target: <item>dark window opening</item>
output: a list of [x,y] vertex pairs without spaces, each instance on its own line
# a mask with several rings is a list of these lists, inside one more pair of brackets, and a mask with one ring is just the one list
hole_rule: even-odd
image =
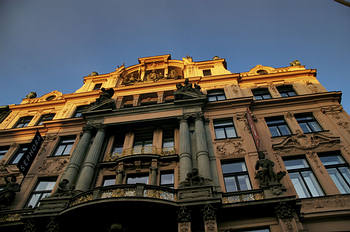
[[107,176],[103,178],[103,181],[102,186],[109,186],[114,185],[116,184],[116,180],[115,176]]
[[26,117],[21,117],[18,121],[14,127],[15,128],[22,128],[27,127],[31,120],[32,120],[33,116],[24,116]]
[[237,133],[236,133],[234,125],[232,119],[216,119],[218,120],[214,120],[213,125],[214,123],[214,128],[216,139],[222,139],[233,138],[237,137]]
[[272,137],[284,136],[289,135],[291,134],[290,130],[283,116],[279,116],[275,117],[265,118],[267,125],[270,130]]
[[256,89],[253,89],[252,92],[254,96],[255,100],[260,100],[271,99],[271,96],[269,91],[268,88],[260,88]]
[[143,94],[139,97],[141,98],[140,105],[143,106],[148,105],[157,104],[158,98],[158,97],[157,93],[149,93],[147,94]]
[[95,83],[93,90],[97,90],[101,89],[102,85],[102,83],[97,83],[96,85]]
[[41,116],[37,124],[37,125],[41,125],[44,123],[42,122],[49,121],[53,120],[53,119],[55,115],[55,113],[51,113],[49,114],[45,114]]
[[211,70],[212,69],[205,69],[207,70],[202,70],[203,72],[203,76],[211,76],[212,75]]
[[35,188],[31,194],[29,199],[27,203],[27,207],[29,207],[34,208],[39,206],[39,204],[40,200],[44,198],[49,196],[55,186],[56,180],[43,180],[38,182]]
[[88,108],[88,105],[81,105],[83,106],[78,106],[76,109],[74,115],[73,113],[73,118],[75,118],[82,117],[82,113]]
[[21,144],[19,148],[15,154],[11,159],[9,163],[12,164],[17,164],[24,154],[28,149],[29,144]]
[[209,90],[207,94],[208,100],[209,102],[213,102],[218,101],[226,100],[226,98],[224,90],[220,89],[216,90]]
[[225,184],[226,192],[231,192],[249,190],[251,189],[251,186],[247,169],[244,161],[241,162],[237,162],[223,163],[221,165]]
[[292,86],[290,85],[281,85],[283,86],[278,86],[277,89],[281,96],[284,97],[290,97],[295,96],[297,95]]
[[61,137],[58,145],[55,150],[55,151],[52,156],[61,156],[70,155],[71,150],[75,141],[75,136],[69,136],[67,137]]
[[313,116],[312,113],[305,113],[301,114],[296,114],[294,115],[299,125],[302,129],[304,133],[308,133],[319,132],[323,130],[319,124]]

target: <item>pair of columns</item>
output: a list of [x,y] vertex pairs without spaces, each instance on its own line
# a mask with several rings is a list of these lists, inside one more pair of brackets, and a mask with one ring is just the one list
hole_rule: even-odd
[[[69,163],[61,179],[62,180],[66,179],[70,188],[76,183],[74,190],[79,191],[87,191],[91,184],[95,170],[96,165],[99,159],[101,151],[105,136],[105,129],[104,125],[100,125],[94,126],[88,125],[83,128],[83,134],[73,153]],[[97,129],[96,134],[88,152],[86,156],[87,150],[89,147],[92,135],[92,129]]]
[[[198,174],[202,177],[207,180],[211,180],[209,154],[208,149],[205,129],[204,125],[203,116],[200,112],[195,115],[195,124],[196,146],[196,157],[198,165]],[[188,122],[189,116],[185,116],[180,119],[180,140],[179,155],[180,177],[180,184],[186,181],[187,174],[192,172],[192,164],[191,145],[191,141],[189,127]]]

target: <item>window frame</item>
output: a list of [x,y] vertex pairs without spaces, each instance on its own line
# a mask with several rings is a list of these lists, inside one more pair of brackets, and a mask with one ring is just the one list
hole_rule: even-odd
[[72,116],[72,118],[78,118],[83,117],[82,112],[87,109],[88,105],[79,105],[81,106],[77,106]]
[[[271,137],[275,137],[288,136],[292,134],[292,133],[287,122],[284,117],[285,116],[271,116],[273,117],[268,117],[264,118],[267,126],[268,127],[271,134]],[[286,130],[287,128],[288,133],[283,132],[285,128]],[[276,130],[277,134],[275,134],[274,130],[275,132]],[[275,128],[275,130],[272,129]],[[282,129],[283,127],[284,129]]]
[[207,92],[207,96],[208,102],[213,102],[222,101],[226,100],[226,97],[224,89],[211,89],[213,90],[208,90]]
[[[57,177],[49,177],[51,178],[39,179],[38,179],[27,200],[26,204],[25,204],[27,208],[31,206],[28,204],[30,204],[32,199],[34,195],[39,194],[39,198],[36,200],[33,201],[35,202],[34,206],[31,207],[34,208],[35,208],[39,206],[41,200],[51,194],[55,188],[57,180]],[[40,183],[44,183],[42,182],[48,182],[52,184],[53,184],[52,189],[38,190],[36,189],[39,187]]]
[[[296,156],[298,157],[287,157],[283,159],[288,175],[299,198],[308,198],[325,196],[325,193],[320,184],[306,158],[307,157]],[[301,186],[302,190],[307,191],[308,196],[303,197],[299,194],[296,186],[295,185],[291,176],[291,174],[295,173],[299,174],[298,175],[298,180],[302,180]],[[291,161],[294,160],[305,160],[304,164],[307,164],[307,167],[299,168],[293,168],[289,169],[286,163],[286,161]],[[305,179],[303,173],[308,173],[308,175],[312,177],[310,179],[312,182],[313,186],[312,186],[316,191],[321,190],[317,193],[318,195],[313,194],[308,183]]]
[[8,152],[10,148],[10,146],[0,146],[0,160],[1,160],[5,157]]
[[[218,119],[214,119],[213,122],[213,126],[215,137],[215,139],[226,139],[235,138],[239,137],[236,130],[233,119],[231,118],[222,118]],[[229,136],[226,129],[233,128],[234,135],[233,136]],[[222,131],[222,128],[225,136],[223,137],[218,138],[218,134],[221,129]],[[231,123],[231,125],[228,124]],[[227,125],[222,125],[225,124]]]
[[13,154],[9,162],[10,165],[17,165],[19,161],[23,156],[26,151],[28,150],[29,146],[29,144],[21,144],[17,150],[14,155]]
[[[50,121],[52,121],[56,114],[54,113],[47,113],[49,114],[45,114],[41,115],[36,125],[39,126],[43,124],[43,122]],[[48,116],[52,116],[52,118],[49,117],[49,119],[45,118],[47,119],[44,118]]]
[[13,129],[20,128],[24,128],[28,126],[32,120],[33,118],[33,116],[23,116],[25,117],[20,117],[16,123],[13,127]]
[[94,87],[93,87],[92,91],[99,90],[102,88],[102,83],[95,83]]
[[203,76],[212,76],[212,74],[211,69],[204,69],[202,70]]
[[297,94],[294,88],[293,89],[293,85],[281,85],[276,87],[277,90],[281,96],[281,97],[285,98],[286,97],[290,97],[297,96]]
[[[253,94],[255,100],[263,100],[272,99],[272,97],[270,92],[268,88],[266,87],[262,88],[259,88],[251,89],[252,94]],[[261,92],[263,93],[259,93],[259,91]],[[265,93],[262,92],[265,91]],[[267,96],[269,97],[266,97]]]
[[[71,154],[74,144],[76,140],[76,136],[74,135],[70,135],[68,136],[63,136],[59,138],[59,141],[56,146],[55,149],[50,156],[52,157],[56,157],[69,156]],[[61,146],[65,146],[64,147],[62,151],[61,154],[57,154],[60,149]],[[68,154],[66,154],[66,150],[68,145],[71,145],[69,150]],[[68,141],[70,142],[67,142]]]
[[[311,112],[305,112],[307,113],[302,113],[294,114],[294,116],[299,126],[302,130],[304,134],[322,132],[323,130],[323,128]],[[315,129],[314,130],[315,126],[319,128],[320,129]],[[305,119],[305,118],[309,118],[310,119]],[[314,123],[315,125],[313,125]],[[303,126],[304,125],[306,126]]]
[[[134,154],[152,154],[153,152],[153,131],[151,132],[139,133],[135,133],[134,135],[134,139],[133,143],[132,152]],[[140,151],[139,151],[135,149],[140,149]],[[149,148],[150,150],[150,151],[148,150]],[[137,152],[134,151],[136,150]],[[140,144],[137,144],[138,143]]]
[[[165,171],[160,171],[159,178],[159,186],[171,188],[174,188],[175,186],[175,178],[174,171],[172,170],[163,170]],[[172,183],[162,183],[162,176],[166,176],[164,175],[172,175]]]
[[[126,184],[144,184],[149,185],[149,180],[150,182],[149,177],[150,179],[149,173],[128,173],[126,176]],[[147,178],[146,183],[137,182],[133,183],[128,183],[129,178]]]
[[[222,160],[221,162],[221,166],[222,174],[224,182],[225,192],[229,193],[234,192],[247,191],[252,190],[252,185],[250,179],[249,173],[247,167],[247,166],[244,160]],[[233,164],[244,164],[244,166],[245,170],[240,171],[236,171],[226,172],[225,171],[224,165],[231,165]],[[238,190],[232,191],[228,190],[229,187],[232,188],[226,181],[226,178],[231,178],[233,177],[234,179],[235,185],[234,187]],[[239,177],[243,177],[245,181],[249,181],[245,183],[247,184],[248,182],[247,189],[242,189],[242,187],[239,180]]]
[[[109,175],[111,176],[104,176],[103,178],[101,187],[104,187],[116,185],[116,176],[115,176]],[[113,181],[113,184],[107,184],[106,186],[106,182],[107,182],[109,181]]]
[[[335,151],[337,152],[329,152],[319,153],[318,155],[321,161],[323,166],[324,166],[332,180],[341,194],[349,194],[350,192],[350,170],[349,165],[343,157],[339,151]],[[338,175],[338,178],[340,175],[342,183],[345,183],[346,188],[347,187],[344,192],[339,188],[336,182],[330,172],[329,169],[335,169]],[[337,159],[343,162],[342,163],[334,164],[325,164],[323,160],[322,162],[322,158],[327,157],[331,157],[331,156],[335,157],[339,157],[341,159]],[[341,170],[339,169],[343,168],[347,169],[347,171],[349,176],[349,180],[345,177]]]

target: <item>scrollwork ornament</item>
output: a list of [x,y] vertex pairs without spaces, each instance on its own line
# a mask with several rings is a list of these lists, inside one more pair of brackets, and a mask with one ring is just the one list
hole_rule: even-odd
[[191,220],[191,214],[190,210],[186,207],[182,206],[183,207],[180,207],[177,213],[177,221],[180,222],[190,222]]
[[280,202],[275,208],[275,212],[278,218],[281,219],[290,219],[294,217],[295,210],[293,209],[291,205],[285,202]]
[[215,220],[216,220],[216,211],[214,207],[210,204],[208,204],[204,206],[202,210],[203,217],[204,221]]

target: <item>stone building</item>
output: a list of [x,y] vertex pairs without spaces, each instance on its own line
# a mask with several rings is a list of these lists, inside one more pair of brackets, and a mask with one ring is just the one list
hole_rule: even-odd
[[316,80],[316,70],[306,68],[297,61],[293,61],[288,67],[276,68],[258,65],[247,72],[233,73],[227,70],[225,60],[216,56],[212,60],[195,62],[189,57],[173,61],[169,55],[158,56],[139,58],[139,64],[128,67],[122,66],[107,74],[92,73],[84,78],[84,85],[74,93],[66,94],[56,91],[40,96],[32,92],[20,104],[0,107],[0,231],[52,232],[65,231],[172,231],[186,232],[239,231],[257,232],[302,231],[350,231],[350,171],[350,123],[349,116],[341,107],[341,92],[329,92]]

